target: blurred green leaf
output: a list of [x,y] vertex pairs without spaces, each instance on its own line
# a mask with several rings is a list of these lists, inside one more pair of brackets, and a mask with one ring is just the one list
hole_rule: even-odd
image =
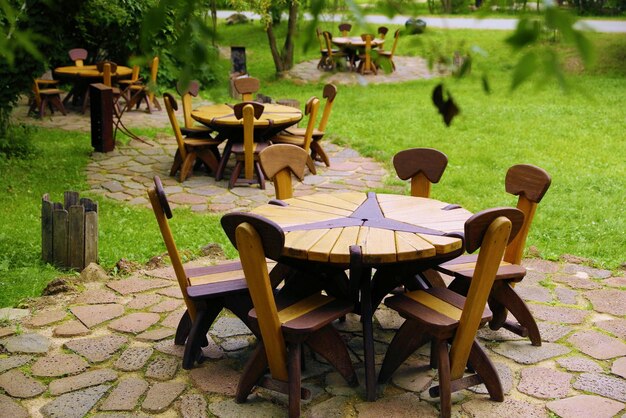
[[482,85],[483,91],[487,94],[491,94],[491,89],[488,77],[486,73],[484,73],[481,78]]
[[592,44],[588,37],[584,33],[577,31],[574,35],[574,42],[578,51],[578,52],[584,63],[587,66],[591,65],[595,59],[595,52]]
[[541,27],[539,21],[526,18],[519,19],[515,32],[509,37],[505,41],[515,49],[518,50],[537,41],[541,32]]
[[514,72],[512,78],[511,90],[514,90],[518,87],[524,82],[537,70],[538,64],[538,59],[536,53],[533,51],[529,51],[521,57],[517,63],[514,68]]

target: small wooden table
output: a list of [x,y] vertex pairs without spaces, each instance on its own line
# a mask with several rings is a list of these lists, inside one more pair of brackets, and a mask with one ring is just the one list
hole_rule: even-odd
[[[356,59],[361,51],[366,47],[366,42],[359,35],[358,37],[333,37],[332,40],[333,44],[337,45],[341,50],[345,51],[352,61]],[[379,47],[384,44],[384,39],[376,38],[372,38],[371,43],[371,48],[374,49]],[[364,72],[373,72],[371,66],[375,64],[370,62],[368,68],[364,68]]]
[[[65,66],[54,69],[55,78],[67,81],[71,81],[73,85],[72,89],[64,99],[62,103],[67,104],[70,98],[74,97],[74,103],[80,101],[84,95],[88,85],[92,83],[102,82],[103,72],[99,71],[96,65],[87,65],[83,66]],[[125,66],[117,66],[116,72],[112,74],[112,78],[121,79],[130,77],[132,73],[132,69]]]
[[[191,112],[192,118],[216,131],[221,139],[228,139],[216,173],[216,180],[221,180],[228,160],[233,143],[243,141],[243,119],[236,119],[232,106],[227,104],[217,104],[215,105],[203,106],[196,109]],[[302,119],[302,111],[293,107],[275,104],[264,104],[264,111],[260,118],[254,121],[254,131],[255,141],[265,141],[286,128],[295,124]]]
[[[274,204],[266,204],[251,211],[275,222],[282,227],[285,233],[285,243],[281,262],[308,272],[353,269],[357,255],[361,275],[355,279],[360,283],[359,299],[363,325],[367,399],[374,400],[376,396],[376,386],[372,318],[372,295],[377,292],[385,294],[395,286],[388,287],[384,280],[387,274],[411,274],[460,255],[463,251],[463,241],[457,234],[463,231],[465,221],[473,214],[461,207],[432,199],[398,195],[350,192],[346,193],[318,194],[293,198]],[[383,279],[372,286],[371,276],[374,267]]]

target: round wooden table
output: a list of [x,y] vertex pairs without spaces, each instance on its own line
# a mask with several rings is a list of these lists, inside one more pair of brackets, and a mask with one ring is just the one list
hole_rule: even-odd
[[[207,126],[218,133],[218,138],[220,137],[227,140],[216,174],[216,180],[221,180],[229,157],[232,144],[243,140],[243,119],[238,119],[235,117],[232,105],[226,104],[216,104],[214,105],[202,106],[192,111],[191,114],[192,118]],[[265,141],[284,129],[297,123],[302,119],[302,112],[298,109],[289,106],[274,104],[264,104],[264,111],[260,118],[254,120],[254,133],[255,141]]]
[[[351,297],[357,297],[360,303],[363,326],[367,396],[368,400],[374,400],[376,395],[372,317],[373,312],[372,301],[375,294],[385,295],[397,285],[385,283],[385,278],[400,275],[414,276],[418,272],[463,254],[463,241],[460,235],[464,229],[464,223],[473,214],[459,206],[432,199],[398,195],[352,192],[341,193],[319,194],[297,197],[258,207],[251,211],[275,222],[285,231],[285,243],[281,261],[295,268],[310,272],[321,271],[328,269],[344,270],[350,267]],[[382,280],[375,279],[372,286],[372,271],[374,267]],[[359,288],[357,293],[354,288],[356,282]]]
[[[73,83],[73,86],[62,102],[65,104],[73,97],[74,99],[73,103],[81,103],[89,84],[102,81],[103,72],[97,70],[97,65],[87,65],[83,66],[65,66],[54,69],[54,74],[55,78]],[[132,69],[125,66],[117,66],[116,72],[112,74],[112,79],[121,79],[130,77],[132,73]]]
[[[364,48],[366,45],[365,41],[360,36],[356,37],[334,37],[331,39],[332,43],[342,48]],[[371,45],[372,48],[376,48],[384,44],[384,39],[372,38]]]

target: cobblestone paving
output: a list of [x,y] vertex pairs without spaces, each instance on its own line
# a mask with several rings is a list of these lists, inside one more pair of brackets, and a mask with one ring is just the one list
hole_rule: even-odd
[[[181,297],[171,267],[137,270],[125,279],[95,275],[75,278],[78,291],[33,299],[30,309],[0,309],[0,318],[6,318],[0,334],[0,416],[23,417],[123,417],[127,416],[200,417],[286,416],[285,397],[262,389],[255,392],[246,404],[236,404],[233,397],[239,374],[256,341],[243,323],[225,311],[210,330],[210,345],[203,350],[209,360],[189,371],[181,370],[182,347],[173,345],[174,329],[183,311]],[[498,417],[547,417],[553,414],[563,417],[606,417],[623,416],[626,405],[626,320],[624,303],[616,313],[597,312],[595,300],[601,305],[622,287],[624,276],[575,264],[529,259],[524,261],[530,276],[516,287],[536,313],[541,312],[542,347],[532,347],[528,341],[506,331],[479,330],[479,339],[496,365],[506,394],[504,404],[490,401],[483,386],[479,386],[453,394],[453,416]],[[428,368],[428,350],[420,349],[396,373],[390,383],[379,388],[379,399],[373,403],[363,402],[364,386],[362,341],[359,318],[350,314],[346,322],[336,324],[348,344],[361,384],[351,389],[327,364],[307,354],[303,385],[312,390],[313,398],[303,404],[303,417],[438,416],[438,402],[429,397],[427,389],[436,382],[436,372]],[[375,313],[376,358],[379,365],[388,344],[402,320],[396,313],[383,307]],[[581,279],[595,285],[592,293],[578,286]],[[572,294],[564,304],[559,297],[563,289]],[[215,259],[202,258],[193,265],[211,264]]]

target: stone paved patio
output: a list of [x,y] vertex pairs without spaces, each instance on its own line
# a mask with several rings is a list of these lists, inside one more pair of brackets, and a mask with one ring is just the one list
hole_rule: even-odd
[[[129,416],[190,417],[276,417],[286,416],[285,397],[263,390],[256,391],[246,404],[238,405],[232,400],[240,371],[256,340],[239,320],[225,312],[210,330],[210,344],[204,351],[209,360],[189,372],[180,369],[182,348],[173,344],[174,331],[184,307],[172,270],[166,266],[136,271],[124,278],[108,277],[103,271],[86,273],[72,280],[73,291],[31,300],[27,309],[0,308],[0,417],[125,417]],[[528,301],[540,327],[544,343],[540,348],[506,331],[480,330],[480,341],[496,364],[506,392],[504,403],[490,402],[482,386],[454,394],[453,416],[496,417],[626,417],[626,276],[571,263],[527,259],[528,277],[515,289]],[[196,211],[227,211],[255,206],[274,196],[271,183],[266,191],[241,186],[228,192],[226,181],[216,182],[201,172],[182,184],[167,176],[175,145],[169,133],[148,139],[152,146],[133,141],[107,154],[95,153],[87,171],[91,191],[131,204],[146,205],[145,190],[155,173],[163,178],[173,206],[187,206]],[[364,394],[360,323],[351,315],[345,323],[337,325],[348,344],[362,384],[356,389],[349,388],[325,363],[308,355],[303,384],[313,392],[313,399],[303,404],[304,417],[438,416],[438,403],[426,393],[437,375],[427,367],[427,350],[421,348],[394,376],[391,383],[380,388],[378,402],[363,402]],[[329,169],[318,164],[319,172],[295,187],[297,195],[323,190],[364,190],[381,186],[387,173],[383,166],[352,151],[325,141],[333,165]],[[382,361],[386,347],[403,319],[384,307],[375,314],[376,362]],[[89,132],[89,117],[72,114],[39,120],[28,118],[28,123]],[[130,129],[143,126],[169,127],[165,111],[151,115],[133,111],[124,117]],[[24,105],[15,112],[16,119],[26,119]],[[216,260],[207,258],[194,261],[194,265],[210,264]],[[312,76],[294,72],[294,78]]]

